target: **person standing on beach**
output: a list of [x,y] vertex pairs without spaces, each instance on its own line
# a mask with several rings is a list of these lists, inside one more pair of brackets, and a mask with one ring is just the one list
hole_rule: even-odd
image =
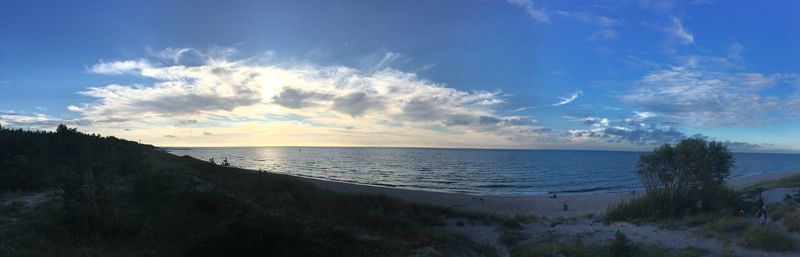
[[758,220],[759,224],[763,226],[766,223],[768,215],[766,209],[765,205],[761,205],[761,207],[758,211],[756,215],[756,216]]

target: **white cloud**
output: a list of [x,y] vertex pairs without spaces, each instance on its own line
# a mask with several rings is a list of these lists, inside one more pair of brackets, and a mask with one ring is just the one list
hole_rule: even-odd
[[180,63],[181,59],[181,57],[185,54],[190,52],[194,50],[187,48],[166,48],[166,49],[156,52],[151,51],[154,55],[163,59],[171,60],[174,63]]
[[[531,143],[542,130],[531,117],[502,115],[495,110],[506,101],[502,92],[474,91],[462,91],[441,84],[418,78],[415,74],[392,69],[386,66],[401,55],[389,52],[381,56],[376,65],[364,70],[341,66],[288,65],[256,59],[234,60],[207,57],[202,64],[193,66],[175,65],[157,65],[147,60],[103,62],[92,66],[91,71],[104,74],[128,73],[155,80],[148,84],[128,85],[112,84],[100,87],[92,87],[79,93],[97,99],[93,102],[67,106],[68,110],[79,113],[85,121],[97,125],[101,123],[138,128],[162,129],[166,126],[205,127],[233,126],[244,121],[267,123],[275,122],[274,117],[288,117],[295,122],[309,125],[323,133],[332,133],[333,129],[340,128],[358,132],[379,131],[408,134],[435,133],[473,135],[474,140],[497,144]],[[180,138],[155,138],[152,140],[192,140],[177,131],[163,131],[160,135],[180,135]],[[571,96],[563,99],[558,105],[566,104],[578,96]],[[392,126],[375,123],[381,120]],[[223,134],[205,129],[208,133]],[[418,140],[411,135],[407,140]],[[195,132],[199,137],[206,134]]]
[[576,91],[565,97],[559,97],[561,100],[558,102],[553,104],[536,106],[531,106],[523,107],[513,110],[514,112],[518,112],[536,108],[551,107],[553,107],[565,105],[570,103],[577,99],[577,98],[583,94],[584,93],[580,90],[576,90]]
[[684,44],[691,44],[695,42],[694,36],[683,24],[680,18],[672,16],[672,26],[665,29],[665,31],[675,38],[680,42]]
[[7,127],[21,127],[33,129],[51,129],[60,123],[66,122],[61,119],[44,114],[39,113],[33,114],[28,114],[18,113],[10,111],[0,112],[0,125]]
[[580,90],[576,90],[576,91],[571,94],[571,95],[566,97],[562,97],[560,102],[554,104],[551,106],[559,106],[568,104],[572,102],[584,93]]
[[526,12],[530,17],[539,22],[545,23],[549,23],[551,21],[551,17],[549,13],[544,8],[536,6],[534,0],[507,0],[508,3],[519,6],[524,8]]
[[616,39],[617,35],[618,34],[616,30],[612,29],[604,29],[593,32],[587,39],[587,40],[591,41],[604,40],[611,40]]
[[646,113],[638,113],[639,116],[648,116],[659,115],[659,119],[695,127],[710,127],[764,124],[774,122],[781,117],[786,118],[796,117],[797,115],[784,111],[791,101],[762,93],[767,90],[796,76],[792,74],[769,74],[738,72],[713,72],[678,66],[667,70],[660,70],[649,73],[640,80],[633,89],[623,97],[625,101],[651,111]]
[[151,64],[145,60],[127,60],[124,61],[103,62],[96,64],[89,68],[90,72],[102,74],[120,74],[125,73],[136,72],[145,69],[151,68]]

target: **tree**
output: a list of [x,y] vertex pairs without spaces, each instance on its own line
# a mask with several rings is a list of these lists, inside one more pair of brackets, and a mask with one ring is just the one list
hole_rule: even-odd
[[57,127],[56,132],[57,134],[62,135],[68,135],[77,134],[77,128],[70,128],[63,124],[59,124]]
[[730,174],[734,162],[733,157],[725,145],[719,142],[710,141],[700,138],[688,138],[675,145],[665,144],[657,148],[652,152],[641,156],[637,167],[637,171],[648,194],[660,195],[670,200],[673,207],[680,202],[695,204],[700,208],[704,208],[704,202],[707,203],[717,197],[723,189],[724,181]]

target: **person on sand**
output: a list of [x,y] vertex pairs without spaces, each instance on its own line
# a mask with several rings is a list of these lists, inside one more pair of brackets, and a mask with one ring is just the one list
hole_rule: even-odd
[[763,226],[766,223],[768,215],[766,210],[766,206],[765,205],[761,205],[761,207],[757,212],[756,216],[758,220],[759,224]]

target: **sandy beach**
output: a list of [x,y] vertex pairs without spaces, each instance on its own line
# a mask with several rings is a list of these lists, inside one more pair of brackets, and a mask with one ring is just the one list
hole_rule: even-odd
[[[569,217],[604,213],[608,207],[628,199],[641,196],[644,192],[637,190],[635,195],[630,192],[606,192],[560,195],[556,199],[548,196],[495,196],[487,195],[483,196],[463,194],[425,191],[362,185],[313,179],[302,178],[322,188],[332,191],[350,193],[381,194],[406,200],[412,202],[449,207],[466,211],[472,211],[506,215],[534,215],[551,217],[556,216],[564,216]],[[775,173],[753,176],[732,178],[727,181],[728,185],[734,188],[742,188],[759,182],[779,179],[800,173],[800,171]],[[565,212],[564,203],[568,208]]]

